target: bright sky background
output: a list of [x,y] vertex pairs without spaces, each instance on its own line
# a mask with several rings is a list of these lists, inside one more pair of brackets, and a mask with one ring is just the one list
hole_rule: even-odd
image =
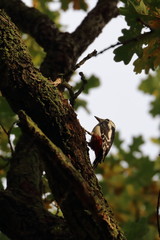
[[[123,62],[119,63],[114,62],[113,58],[114,56],[112,49],[95,58],[95,57],[85,63],[78,71],[83,71],[86,77],[94,74],[101,78],[101,86],[95,90],[92,90],[88,96],[84,96],[88,101],[88,106],[91,112],[90,115],[81,108],[78,112],[78,117],[83,127],[90,132],[97,122],[93,115],[103,118],[110,118],[116,125],[118,130],[120,130],[122,138],[124,139],[127,144],[131,142],[131,137],[141,135],[144,137],[147,142],[146,146],[143,148],[145,153],[149,154],[154,157],[158,155],[159,151],[158,147],[152,144],[149,139],[152,137],[159,137],[159,132],[158,127],[159,123],[159,119],[154,119],[148,114],[149,108],[149,102],[152,98],[144,94],[137,90],[140,80],[144,78],[145,74],[135,75],[132,64],[126,65]],[[99,51],[117,42],[118,37],[121,35],[121,31],[126,25],[122,16],[112,20],[104,29],[102,33],[87,50],[80,59],[81,59],[95,49]],[[61,23],[66,24],[66,31],[72,32],[80,23],[86,14],[85,12],[70,10],[66,12],[62,12]],[[96,4],[96,0],[90,0],[91,8]],[[57,9],[57,4],[52,4],[53,10]],[[31,0],[25,0],[23,1],[29,3]]]

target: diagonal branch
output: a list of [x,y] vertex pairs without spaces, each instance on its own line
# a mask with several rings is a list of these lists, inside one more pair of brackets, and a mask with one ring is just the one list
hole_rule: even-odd
[[42,183],[41,174],[42,176],[42,158],[39,147],[35,143],[35,139],[29,137],[29,135],[24,134],[20,139],[18,143],[14,154],[10,162],[10,169],[7,175],[7,188],[4,192],[0,192],[0,228],[6,235],[12,239],[24,239],[22,240],[35,239],[43,240],[50,239],[71,239],[73,238],[66,224],[65,220],[59,217],[55,216],[51,214],[44,208],[41,197]]
[[10,168],[7,175],[7,190],[12,191],[12,192],[17,198],[23,200],[27,205],[29,201],[30,204],[38,204],[42,205],[42,201],[41,197],[42,193],[42,182],[41,178],[43,169],[41,156],[40,153],[39,149],[35,144],[35,139],[31,138],[25,134],[21,136],[16,146],[15,152],[14,152],[13,156],[10,161]]
[[[56,146],[63,152],[67,159],[63,158],[59,161],[58,155],[50,155],[50,151],[46,151],[45,143],[43,142],[44,149],[42,147],[43,158],[46,158],[46,169],[51,188],[54,192],[58,203],[61,207],[66,220],[76,236],[82,239],[104,240],[108,239],[113,240],[124,240],[125,238],[121,232],[118,225],[115,220],[111,210],[104,198],[89,160],[88,151],[84,131],[77,119],[73,109],[57,88],[46,79],[41,74],[32,64],[30,56],[28,55],[15,26],[8,18],[2,10],[0,16],[0,75],[4,75],[0,80],[0,89],[3,95],[7,100],[12,108],[17,114],[22,108],[25,112],[38,126],[52,143]],[[77,182],[80,190],[85,194],[79,195],[72,186]],[[75,174],[77,177],[72,184]],[[91,206],[87,203],[89,198]],[[85,204],[85,199],[87,200]]]
[[40,12],[36,9],[27,7],[24,3],[19,0],[0,0],[0,7],[5,9],[5,10],[11,18],[22,31],[30,34],[44,49],[47,54],[41,66],[41,72],[47,77],[49,77],[55,80],[59,74],[65,74],[72,71],[77,61],[77,60],[86,49],[95,39],[102,31],[105,26],[110,20],[118,15],[118,11],[117,6],[118,0],[99,0],[96,5],[94,9],[89,12],[83,21],[72,34],[65,32],[60,32],[52,20],[50,20],[47,16]]
[[117,17],[118,13],[118,9],[117,6],[118,0],[99,0],[96,5],[94,9],[90,11],[86,17],[79,26],[72,34],[72,36],[74,40],[77,44],[76,53],[76,55],[80,56],[86,49],[95,39],[102,31],[102,30],[105,26],[112,18]]
[[[92,188],[86,180],[82,177],[81,173],[76,170],[72,164],[69,158],[55,145],[51,142],[32,120],[24,111],[19,111],[20,124],[21,128],[35,139],[38,145],[42,147],[44,150],[46,158],[44,162],[46,167],[46,171],[52,192],[55,194],[56,199],[69,223],[75,227],[74,232],[79,231],[79,236],[91,239],[106,239],[107,236],[109,240],[110,239],[124,239],[121,234],[116,228],[116,224],[112,220],[111,215],[111,211],[108,207],[107,214],[102,211],[97,207],[99,203],[92,193]],[[66,193],[62,195],[57,190],[57,182],[64,182],[68,189]],[[70,209],[66,212],[66,204],[71,196],[74,200]],[[94,226],[91,233],[88,228],[89,224],[90,225]],[[81,223],[75,221],[82,218]],[[82,209],[79,211],[77,211],[77,206]],[[63,188],[61,185],[59,187]],[[73,219],[73,214],[75,215]]]
[[20,200],[9,191],[0,191],[0,228],[2,232],[6,234],[9,238],[14,239],[21,239],[26,240],[30,239],[39,240],[66,240],[64,239],[72,240],[76,240],[70,232],[66,223],[64,219],[60,217],[53,215],[47,211],[41,206],[36,206],[29,204]]
[[44,49],[48,49],[53,43],[59,33],[60,33],[54,22],[46,15],[37,10],[37,9],[26,6],[21,0],[0,0],[0,8],[3,8],[11,18],[14,23],[19,27],[19,29],[26,33],[30,34]]

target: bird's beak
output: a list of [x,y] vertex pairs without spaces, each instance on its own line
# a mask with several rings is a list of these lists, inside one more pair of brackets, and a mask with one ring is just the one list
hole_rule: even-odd
[[100,123],[101,121],[101,119],[95,116],[94,116]]

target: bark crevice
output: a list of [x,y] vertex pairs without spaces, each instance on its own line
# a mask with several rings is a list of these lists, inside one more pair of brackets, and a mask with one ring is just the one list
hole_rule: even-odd
[[[30,157],[32,169],[27,168],[27,176],[31,175],[31,179],[26,178],[25,187],[25,195],[32,197],[36,196],[37,202],[31,201],[31,206],[20,205],[26,200],[22,193],[15,188],[20,188],[19,181],[12,185],[12,180],[14,177],[23,181],[25,172],[20,169],[17,173],[13,162],[11,171],[8,175],[8,189],[2,193],[2,202],[0,210],[3,221],[0,222],[2,230],[6,233],[7,220],[5,215],[9,213],[8,205],[3,210],[3,195],[8,194],[9,201],[13,200],[13,204],[20,204],[14,208],[10,208],[10,212],[13,218],[17,216],[20,222],[22,216],[18,216],[23,212],[27,214],[27,208],[31,207],[28,211],[30,215],[34,215],[32,219],[35,232],[32,239],[40,236],[42,237],[37,239],[45,239],[42,228],[41,222],[37,220],[37,216],[41,212],[30,211],[38,208],[47,215],[46,211],[41,204],[40,193],[40,189],[41,161],[45,167],[52,192],[63,213],[71,232],[65,230],[71,239],[73,234],[76,239],[103,239],[120,240],[125,239],[121,232],[110,208],[104,198],[90,162],[89,158],[84,129],[80,125],[73,108],[54,85],[47,79],[34,67],[15,25],[10,20],[3,11],[0,11],[0,74],[4,75],[0,80],[0,89],[3,95],[7,100],[15,113],[20,113],[22,133],[27,135],[28,142],[34,140],[35,149],[38,145],[37,154],[32,158],[36,161],[33,164],[31,155]],[[23,228],[27,230],[30,226],[32,221],[25,220],[23,226],[16,225],[17,229]],[[42,218],[42,222],[46,224],[47,230],[53,222],[48,222],[48,220]],[[9,234],[14,240],[15,232],[10,230]],[[33,175],[38,167],[37,177]],[[52,233],[58,237],[55,228]],[[36,221],[40,228],[38,232],[38,225],[34,225]],[[15,160],[20,160],[16,155]],[[11,196],[14,191],[15,195]],[[46,229],[45,234],[48,234]],[[16,197],[19,201],[17,203]]]

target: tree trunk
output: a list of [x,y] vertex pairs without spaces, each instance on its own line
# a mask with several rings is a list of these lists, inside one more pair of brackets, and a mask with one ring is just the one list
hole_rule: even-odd
[[[72,70],[78,58],[101,31],[104,26],[112,18],[117,15],[116,1],[107,1],[99,0],[96,7],[90,12],[73,34],[59,32],[54,23],[45,16],[33,8],[27,8],[22,2],[13,0],[9,1],[4,1],[0,0],[0,7],[3,7],[13,20],[22,30],[32,35],[45,50],[47,54],[41,67],[41,72],[34,67],[26,48],[23,43],[16,27],[7,16],[4,11],[0,11],[0,90],[9,103],[14,112],[19,115],[19,125],[22,131],[22,135],[11,160],[11,166],[7,178],[7,189],[0,192],[0,230],[12,239],[46,239],[109,239],[120,240],[125,239],[118,225],[108,204],[104,198],[90,162],[88,152],[84,129],[80,125],[73,108],[63,96],[62,92],[53,83],[59,73],[65,74]],[[50,188],[57,202],[63,213],[64,218],[52,215],[44,207],[42,201],[41,177],[44,169],[46,173]],[[94,28],[95,21],[99,22],[91,33],[91,37],[85,36],[84,31]],[[29,18],[35,19],[34,24],[30,24]],[[80,33],[79,43],[75,44]],[[45,76],[50,77],[52,81],[44,77]],[[96,15],[96,20],[92,17]]]

